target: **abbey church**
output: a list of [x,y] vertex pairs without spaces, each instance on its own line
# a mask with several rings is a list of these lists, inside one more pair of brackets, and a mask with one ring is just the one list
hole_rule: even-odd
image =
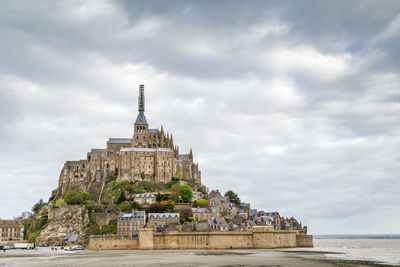
[[138,110],[138,114],[133,129],[133,136],[130,138],[109,138],[105,149],[93,149],[87,153],[87,159],[76,161],[66,161],[60,175],[58,188],[56,194],[57,198],[63,196],[67,190],[73,186],[77,186],[84,190],[96,187],[102,187],[106,178],[111,174],[117,175],[117,182],[128,181],[147,181],[155,183],[169,183],[173,177],[192,182],[191,184],[201,185],[201,173],[198,168],[198,164],[194,163],[192,150],[187,154],[180,154],[178,146],[174,145],[172,134],[165,133],[163,128],[149,128],[145,114],[145,108],[144,85],[139,85]]

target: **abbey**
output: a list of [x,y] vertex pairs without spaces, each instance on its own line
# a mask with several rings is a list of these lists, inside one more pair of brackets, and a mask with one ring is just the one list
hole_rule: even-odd
[[105,149],[93,149],[87,153],[87,159],[76,161],[66,161],[59,177],[59,183],[56,194],[56,198],[62,197],[71,187],[76,186],[83,190],[96,191],[100,192],[107,177],[113,174],[117,175],[117,182],[128,181],[147,181],[155,183],[165,183],[170,182],[173,176],[194,185],[201,185],[201,172],[199,171],[198,164],[194,163],[192,150],[187,154],[179,154],[179,147],[174,145],[172,134],[165,133],[161,125],[161,129],[149,128],[145,115],[145,108],[144,85],[139,85],[138,110],[138,114],[133,129],[133,136],[130,138],[109,138]]

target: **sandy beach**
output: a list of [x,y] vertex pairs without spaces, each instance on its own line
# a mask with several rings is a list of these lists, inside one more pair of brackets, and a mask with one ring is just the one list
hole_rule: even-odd
[[0,254],[0,267],[11,266],[94,266],[98,267],[103,266],[312,266],[390,266],[368,261],[355,261],[339,259],[334,259],[327,257],[331,252],[322,251],[312,251],[292,249],[278,250],[178,250],[126,251],[77,251],[71,252],[60,250],[51,252],[50,248],[41,248],[38,250],[10,250]]

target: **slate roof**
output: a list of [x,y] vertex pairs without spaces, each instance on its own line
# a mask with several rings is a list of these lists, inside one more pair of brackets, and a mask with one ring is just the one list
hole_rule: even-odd
[[189,154],[179,154],[179,159],[182,160],[189,160]]
[[156,151],[165,152],[172,152],[174,151],[168,148],[121,148],[120,151],[123,152],[135,151],[142,152],[158,152]]
[[147,125],[148,123],[147,124],[146,118],[143,111],[140,111],[134,124],[137,125]]
[[155,198],[155,195],[151,194],[147,194],[143,193],[145,194],[135,194],[134,197],[137,198],[148,198],[152,197],[150,198]]
[[166,217],[167,219],[170,215],[173,218],[178,217],[176,218],[180,218],[180,214],[178,213],[149,213],[148,215],[149,217],[158,218]]
[[155,133],[160,131],[157,129],[148,129],[149,134],[150,133]]
[[109,141],[108,139],[107,144],[112,143],[131,143],[132,141],[132,139],[130,138],[109,138]]
[[76,242],[78,238],[78,234],[73,234],[69,236],[68,241],[72,242]]

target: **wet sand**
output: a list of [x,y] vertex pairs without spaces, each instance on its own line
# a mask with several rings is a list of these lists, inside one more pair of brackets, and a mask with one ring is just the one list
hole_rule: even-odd
[[140,251],[136,250],[128,251],[75,251],[71,252],[65,251],[51,251],[50,248],[41,248],[38,250],[8,250],[6,253],[0,252],[0,267],[11,266],[94,266],[98,267],[105,266],[311,266],[390,266],[373,262],[363,261],[354,261],[328,258],[327,255],[331,252],[312,251],[291,249],[279,250],[158,250]]

